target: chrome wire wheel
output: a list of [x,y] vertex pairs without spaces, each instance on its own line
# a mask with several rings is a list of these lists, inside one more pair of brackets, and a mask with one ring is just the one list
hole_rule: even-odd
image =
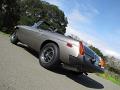
[[47,69],[53,69],[60,65],[59,54],[59,50],[58,46],[54,43],[49,43],[45,45],[44,45],[41,50],[39,54],[39,61],[41,65],[42,66]]
[[53,60],[55,52],[53,47],[47,47],[42,51],[41,55],[40,60],[41,58],[41,62],[45,63],[49,63]]

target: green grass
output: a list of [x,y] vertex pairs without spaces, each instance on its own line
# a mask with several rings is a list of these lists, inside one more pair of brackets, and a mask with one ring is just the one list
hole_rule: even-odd
[[0,30],[0,34],[9,36],[10,34],[5,33],[1,31]]
[[116,77],[108,74],[109,73],[106,73],[102,74],[97,74],[98,76],[103,77],[103,78],[111,81],[116,84],[120,85],[120,77]]

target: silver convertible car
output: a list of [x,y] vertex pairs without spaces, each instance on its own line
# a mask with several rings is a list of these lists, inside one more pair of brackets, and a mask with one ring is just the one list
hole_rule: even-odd
[[20,25],[16,26],[16,29],[14,33],[10,36],[11,43],[16,44],[19,42],[23,43],[30,47],[39,53],[39,60],[42,67],[49,69],[53,69],[60,65],[67,69],[78,72],[79,73],[84,73],[91,72],[89,73],[97,72],[101,73],[104,72],[104,69],[101,67],[100,62],[99,56],[92,50],[81,41],[79,41],[75,40],[70,37],[66,36],[56,33],[56,30],[48,29],[49,30],[44,30],[40,28],[40,25],[44,22],[37,22],[39,23],[35,23],[32,27],[30,26]]

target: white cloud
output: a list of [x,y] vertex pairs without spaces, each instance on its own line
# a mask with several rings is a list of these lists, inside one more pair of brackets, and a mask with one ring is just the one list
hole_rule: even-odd
[[69,23],[73,23],[84,22],[88,22],[89,18],[89,17],[82,15],[82,13],[76,8],[77,9],[73,9],[73,10],[68,16]]
[[[66,35],[70,35],[73,34],[77,36],[80,37],[81,40],[84,40],[85,42],[93,42],[90,38],[93,38],[84,32],[81,32],[81,31],[76,30],[75,28],[73,28],[72,26],[68,26],[66,29],[68,30],[66,30],[67,32],[66,32]],[[89,39],[88,39],[89,38]]]
[[105,53],[112,56],[116,57],[120,59],[120,54],[118,52],[108,49],[109,50],[105,50]]
[[[77,6],[82,13],[90,18],[94,18],[96,15],[100,14],[99,10],[98,9],[94,7],[94,4],[93,6],[90,0],[90,2],[88,1],[80,3],[79,2],[79,6],[77,2],[76,3]],[[86,2],[87,2],[87,3],[86,4]]]

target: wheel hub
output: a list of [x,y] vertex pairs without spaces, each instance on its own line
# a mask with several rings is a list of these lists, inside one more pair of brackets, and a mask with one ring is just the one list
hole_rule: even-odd
[[51,62],[54,56],[54,51],[53,47],[46,47],[42,52],[41,57],[40,57],[42,62],[44,63],[48,63]]

